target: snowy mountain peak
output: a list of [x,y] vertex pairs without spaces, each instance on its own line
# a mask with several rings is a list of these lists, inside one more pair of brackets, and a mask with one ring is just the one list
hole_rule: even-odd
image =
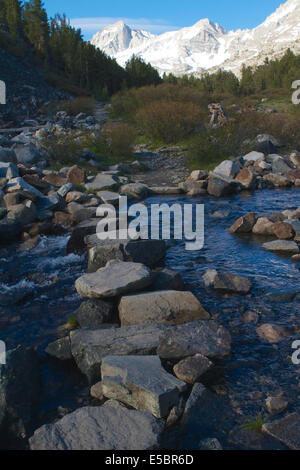
[[251,66],[263,63],[266,57],[272,58],[280,56],[289,48],[300,53],[300,0],[288,0],[283,4],[260,25],[252,30],[241,30],[227,32],[223,27],[207,18],[201,19],[192,26],[169,32],[159,35],[155,35],[143,30],[133,30],[122,21],[107,26],[93,36],[91,43],[116,59],[123,67],[133,54],[152,64],[161,73],[172,73],[176,75],[189,74],[199,75],[206,71],[212,72],[220,68],[230,70],[239,75],[241,68],[244,63]]

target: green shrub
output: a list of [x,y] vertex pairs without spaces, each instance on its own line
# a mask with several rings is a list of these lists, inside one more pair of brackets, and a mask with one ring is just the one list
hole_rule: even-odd
[[213,98],[206,93],[199,91],[195,88],[186,86],[179,86],[165,83],[157,86],[149,86],[138,88],[134,88],[120,92],[112,97],[112,115],[126,117],[134,122],[136,118],[136,113],[154,102],[174,102],[191,103],[198,106],[207,112],[207,107]]
[[244,133],[240,133],[236,123],[231,123],[228,125],[220,128],[207,130],[206,131],[197,133],[190,141],[189,146],[187,163],[190,169],[203,169],[210,170],[224,160],[234,156],[238,156],[242,146],[246,152],[248,150],[246,146],[243,142],[245,139]]
[[65,133],[53,132],[45,136],[40,142],[41,147],[44,149],[50,159],[51,163],[70,164],[78,163],[78,161],[84,149],[89,147],[91,140],[91,135],[89,132],[83,133],[79,133],[78,130],[74,131],[71,130]]
[[127,123],[123,122],[111,122],[105,124],[102,129],[102,134],[105,140],[106,150],[110,156],[115,157],[127,157],[132,156],[135,141],[137,135],[135,127]]
[[203,126],[205,116],[202,110],[196,105],[192,103],[175,102],[169,101],[156,101],[139,110],[136,115],[136,123],[142,130],[146,136],[156,141],[167,143],[175,143],[190,136],[195,130]]

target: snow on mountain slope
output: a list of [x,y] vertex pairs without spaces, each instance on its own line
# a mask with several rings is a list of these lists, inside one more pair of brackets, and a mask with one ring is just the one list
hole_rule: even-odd
[[300,52],[300,0],[289,0],[282,5],[260,25],[252,30],[227,31],[219,25],[207,19],[200,20],[195,25],[175,31],[165,33],[158,36],[144,31],[133,30],[123,23],[119,22],[104,28],[93,36],[91,43],[113,57],[123,66],[134,54],[151,63],[161,73],[172,73],[176,75],[189,74],[200,74],[204,71],[214,71],[220,68],[232,71],[238,75],[244,62],[247,65],[260,65],[267,56],[271,58],[279,56],[289,47],[296,52]]

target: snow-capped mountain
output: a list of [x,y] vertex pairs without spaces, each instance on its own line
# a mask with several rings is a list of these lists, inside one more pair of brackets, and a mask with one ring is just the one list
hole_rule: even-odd
[[232,71],[238,75],[243,64],[250,65],[257,65],[262,64],[266,57],[272,58],[280,56],[289,48],[300,53],[300,0],[289,0],[283,4],[259,26],[251,30],[227,31],[218,24],[212,22],[208,19],[202,19],[192,26],[159,35],[155,35],[141,30],[133,30],[122,22],[107,26],[93,36],[91,43],[113,57],[123,66],[134,54],[151,63],[161,73],[172,73],[176,75],[189,74],[200,74],[204,71],[214,71],[220,68]]

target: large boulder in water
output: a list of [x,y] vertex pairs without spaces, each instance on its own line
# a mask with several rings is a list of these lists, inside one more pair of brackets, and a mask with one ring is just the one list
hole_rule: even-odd
[[241,187],[240,183],[228,177],[211,172],[209,176],[208,183],[207,192],[211,195],[216,197],[220,197],[228,195],[240,191]]
[[181,359],[192,356],[196,354],[201,354],[211,359],[224,359],[230,354],[231,346],[231,334],[222,326],[213,321],[200,320],[194,322],[167,328],[160,336],[157,352],[162,359]]
[[95,299],[102,299],[115,297],[142,289],[150,285],[152,281],[152,277],[150,269],[143,265],[138,263],[124,262],[119,262],[115,261],[110,263],[105,267],[100,269],[94,273],[85,274],[75,281],[75,285],[77,292],[83,297]]
[[106,330],[101,329],[95,330],[80,329],[71,332],[70,336],[71,340],[71,349],[73,357],[82,373],[86,376],[91,384],[96,383],[100,378],[100,366],[103,358],[109,355],[151,355],[156,354],[160,334],[164,332],[167,327],[161,324],[148,324],[146,325],[138,325],[119,328],[114,328]]
[[150,413],[146,413],[134,410],[129,410],[119,406],[103,406],[99,407],[87,407],[81,408],[66,416],[54,424],[47,424],[38,429],[30,439],[30,450],[104,450],[109,451],[114,450],[118,451],[127,450],[147,450],[159,448],[159,442],[164,426],[162,422],[154,418]]

